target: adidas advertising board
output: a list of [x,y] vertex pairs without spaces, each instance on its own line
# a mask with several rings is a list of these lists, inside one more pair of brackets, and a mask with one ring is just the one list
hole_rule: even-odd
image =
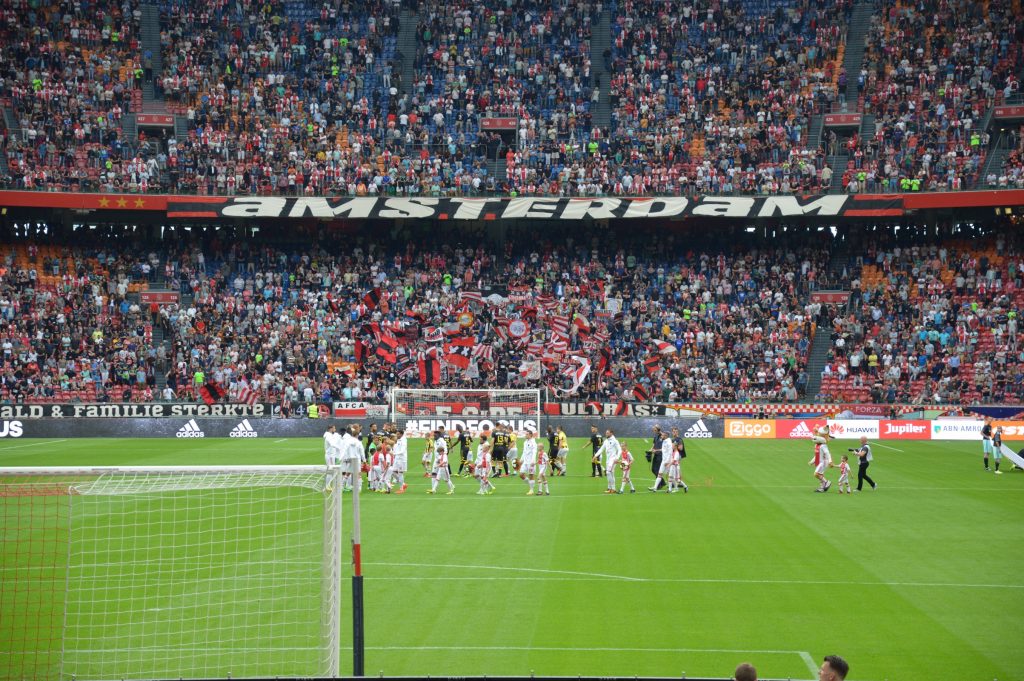
[[782,439],[790,438],[795,439],[808,439],[812,437],[812,432],[826,424],[825,419],[779,419],[776,422],[776,437]]
[[[241,418],[206,418],[198,417],[186,420],[167,418],[42,418],[0,421],[0,438],[156,438],[182,439],[211,438],[320,438],[327,426],[333,424],[341,428],[357,423],[366,427],[371,420],[381,424],[382,419]],[[469,430],[475,430],[485,425],[507,420],[514,429],[521,430],[530,425],[543,432],[547,425],[563,426],[568,437],[589,437],[591,425],[613,429],[620,440],[649,439],[654,425],[667,429],[678,427],[683,435],[695,426],[699,419],[658,417],[648,418],[622,417],[588,418],[538,418],[525,417],[493,420],[468,418],[411,418],[409,430],[436,428],[452,429],[461,422]],[[724,420],[703,418],[700,425],[687,438],[724,438]]]
[[248,419],[244,419],[243,421],[233,428],[229,434],[229,438],[254,438],[258,437],[257,431],[253,428]]
[[178,429],[175,437],[180,438],[205,438],[205,433],[194,419],[190,419],[185,425]]
[[685,438],[712,438],[713,434],[704,422],[703,419],[699,420],[684,431],[683,436]]

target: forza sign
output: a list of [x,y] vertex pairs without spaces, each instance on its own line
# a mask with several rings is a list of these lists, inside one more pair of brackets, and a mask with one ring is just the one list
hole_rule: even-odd
[[635,198],[477,198],[455,197],[438,198],[318,197],[213,197],[200,201],[181,197],[171,197],[167,204],[168,217],[257,218],[386,219],[492,220],[507,219],[537,219],[560,220],[692,217],[730,218],[766,218],[812,216],[863,216],[902,213],[902,201],[898,198],[849,195],[823,195],[819,196],[785,196],[739,197],[709,196],[692,199],[681,197]]

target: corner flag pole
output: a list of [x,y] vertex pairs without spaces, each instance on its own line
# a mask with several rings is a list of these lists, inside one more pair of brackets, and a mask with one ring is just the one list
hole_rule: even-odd
[[361,569],[361,540],[360,517],[360,492],[362,471],[357,460],[355,478],[353,488],[353,523],[352,546],[353,573],[352,582],[353,608],[353,676],[358,677],[364,676],[364,622],[363,579]]

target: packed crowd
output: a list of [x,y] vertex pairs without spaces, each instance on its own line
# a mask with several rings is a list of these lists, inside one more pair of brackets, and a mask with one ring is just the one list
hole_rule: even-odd
[[[0,32],[7,48],[0,57],[0,101],[8,108],[7,186],[33,189],[236,194],[587,195],[775,194],[825,192],[838,172],[847,191],[920,191],[970,188],[979,181],[989,139],[979,125],[988,109],[1020,90],[1014,70],[1023,57],[1024,25],[1014,14],[1014,0],[926,0],[916,3],[886,3],[873,19],[861,74],[862,102],[843,102],[847,75],[842,68],[846,22],[852,0],[720,3],[715,0],[615,0],[606,6],[597,0],[404,1],[416,10],[416,51],[404,56],[397,49],[403,0],[371,0],[362,3],[271,0],[161,1],[161,72],[153,73],[154,58],[139,43],[141,9],[137,0],[5,1]],[[829,142],[810,138],[811,117],[844,105],[874,116],[875,133],[847,139],[848,168],[831,168]],[[188,135],[168,131],[164,139],[127,139],[121,125],[126,113],[140,110],[142,83],[151,83],[170,111],[185,118]],[[517,119],[516,135],[480,129],[483,115]],[[603,55],[590,54],[594,31],[607,33],[612,45]],[[402,83],[403,65],[412,61],[413,83]],[[610,122],[594,118],[610,106]],[[1021,175],[1007,172],[1007,187]]]
[[17,134],[9,136],[5,150],[9,175],[26,189],[54,190],[111,188],[138,191],[141,177],[131,162],[133,154],[131,141],[124,139],[120,119],[131,110],[144,76],[137,34],[140,11],[137,0],[84,0],[73,2],[9,0],[0,5],[0,41],[5,45],[0,54],[0,100],[6,101]]
[[612,154],[623,158],[625,169],[639,171],[648,187],[659,193],[788,193],[817,190],[829,183],[823,181],[824,154],[806,145],[811,115],[827,110],[835,100],[846,75],[841,72],[844,18],[851,3],[810,0],[777,4],[688,1],[679,7],[654,0],[623,0],[615,14],[611,62]]
[[883,242],[870,243],[853,282],[853,299],[850,314],[832,319],[834,346],[823,376],[821,398],[849,401],[936,403],[987,402],[1020,402],[1024,395],[1024,353],[1018,341],[1018,311],[1024,303],[1024,252],[1000,238],[991,243],[953,242],[943,245]]
[[996,0],[980,3],[963,0],[927,0],[888,6],[873,18],[865,54],[865,67],[860,76],[864,91],[863,111],[875,117],[875,135],[862,146],[858,137],[850,141],[851,166],[844,175],[844,187],[854,182],[853,191],[939,191],[971,188],[979,178],[990,139],[980,124],[988,108],[1005,100],[1019,89],[1016,70],[1023,55],[1024,27],[1010,0]]
[[[323,243],[298,250],[215,240],[148,252],[146,247],[102,248],[8,247],[0,312],[5,355],[3,386],[8,399],[200,399],[199,388],[213,378],[235,397],[248,388],[268,401],[303,402],[334,399],[384,400],[391,386],[472,387],[546,387],[588,398],[640,400],[796,400],[806,382],[805,360],[818,310],[807,302],[809,292],[827,281],[827,250],[723,249],[695,253],[679,240],[649,234],[609,247],[594,233],[539,242],[525,234],[500,255],[484,247],[466,248],[457,240],[428,247],[427,238],[397,234],[393,242],[360,241],[343,252],[338,243]],[[180,305],[142,307],[131,293],[150,279],[184,291]],[[424,378],[422,364],[436,360],[436,379]]]

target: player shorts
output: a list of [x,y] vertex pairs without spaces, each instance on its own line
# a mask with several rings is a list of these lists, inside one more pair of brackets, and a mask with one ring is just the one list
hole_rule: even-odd
[[993,445],[991,440],[982,440],[983,444],[983,453],[987,454],[991,454],[994,450]]
[[495,447],[493,451],[493,458],[495,462],[502,462],[506,460],[507,449],[503,447]]
[[680,478],[681,474],[680,469],[680,465],[677,463],[670,465],[668,469],[668,474],[670,479],[676,480]]
[[999,459],[1000,461],[1003,456],[1000,448],[993,447],[992,450],[993,458],[998,461]]
[[520,464],[519,471],[520,475],[531,476],[535,474],[536,470],[536,464],[533,462],[521,462]]
[[421,459],[422,464],[423,463],[429,463],[431,459],[431,454],[428,452],[423,455]]
[[446,481],[450,480],[450,474],[446,466],[440,466],[436,471],[436,478],[440,481]]
[[659,467],[657,475],[667,475],[671,464],[670,462],[663,459]]
[[566,448],[567,449],[558,449],[557,454],[558,458],[565,458],[569,452],[570,451]]
[[515,460],[518,456],[518,449],[516,448],[512,448],[508,450],[507,456],[510,461]]
[[839,476],[838,484],[840,485],[844,484],[848,482],[848,473],[844,473]]
[[815,474],[824,474],[828,467],[829,462],[826,458],[821,458],[819,463],[814,470]]

